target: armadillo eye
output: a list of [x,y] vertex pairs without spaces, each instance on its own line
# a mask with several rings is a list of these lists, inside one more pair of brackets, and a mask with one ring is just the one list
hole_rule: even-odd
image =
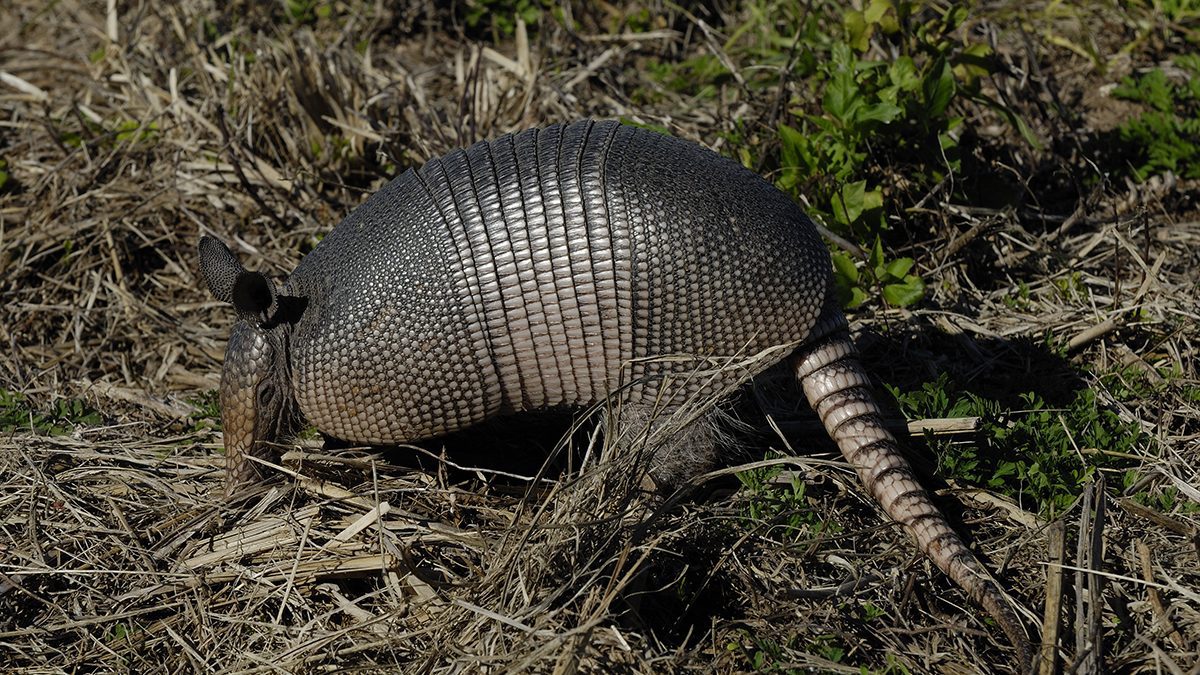
[[269,405],[273,398],[274,394],[273,389],[268,386],[259,387],[258,394],[258,404],[261,406],[265,406]]

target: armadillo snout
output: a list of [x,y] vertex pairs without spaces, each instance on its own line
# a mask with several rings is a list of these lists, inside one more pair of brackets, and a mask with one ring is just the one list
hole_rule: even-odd
[[226,494],[232,493],[240,486],[258,478],[258,466],[251,458],[273,459],[276,454],[271,444],[285,431],[289,394],[278,346],[269,331],[255,327],[244,321],[235,325],[229,340],[222,374],[220,392],[227,474],[226,481]]

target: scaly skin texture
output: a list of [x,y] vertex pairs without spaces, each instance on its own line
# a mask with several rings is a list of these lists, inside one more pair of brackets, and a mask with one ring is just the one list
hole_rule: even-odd
[[[807,396],[865,485],[889,515],[905,526],[933,561],[994,615],[1028,664],[1029,647],[1017,618],[983,568],[922,490],[881,420],[846,333],[845,318],[830,297],[831,260],[812,222],[786,195],[740,165],[691,143],[611,122],[586,121],[521,132],[450,153],[391,181],[331,231],[284,282],[246,271],[224,245],[206,236],[200,246],[201,270],[215,297],[235,306],[239,317],[227,351],[221,390],[230,491],[258,474],[250,457],[273,458],[274,444],[304,420],[330,436],[365,445],[403,443],[444,434],[501,414],[559,406],[586,406],[619,394],[624,404],[668,410],[729,389],[771,365],[745,356],[797,346],[793,363]],[[656,458],[655,478],[669,484],[708,467],[691,465],[706,454],[682,452]]]
[[236,324],[228,342],[219,396],[223,420],[223,432],[227,466],[226,495],[231,494],[239,486],[260,478],[259,466],[250,457],[273,461],[279,454],[272,442],[293,432],[295,426],[286,359],[286,345],[280,343],[285,336],[283,331],[261,330],[251,322],[243,320]]
[[239,487],[260,477],[259,465],[250,458],[273,460],[279,455],[274,442],[293,433],[300,423],[295,411],[295,399],[292,391],[289,341],[292,321],[304,305],[278,296],[280,286],[260,273],[247,271],[223,243],[205,236],[199,246],[202,275],[217,299],[234,305],[239,315],[228,340],[219,394],[223,423],[223,440],[226,452],[226,495],[232,494]]
[[255,398],[258,379],[267,369],[265,354],[266,342],[262,334],[244,323],[239,323],[232,332],[227,346],[225,364],[222,374],[219,396],[223,425],[223,440],[226,451],[226,486],[227,494],[237,486],[257,477],[256,465],[246,457],[255,453],[255,422],[264,417],[258,413]]
[[803,346],[792,359],[793,371],[802,384],[808,402],[818,414],[827,431],[871,495],[888,515],[903,526],[935,564],[993,616],[1018,652],[1020,664],[1031,664],[1032,649],[1020,620],[986,570],[948,522],[919,482],[910,464],[901,453],[895,438],[884,426],[881,412],[871,393],[870,381],[860,364],[842,316],[839,311],[828,313],[818,330],[828,330],[827,335]]
[[[283,293],[309,298],[309,307],[294,329],[292,356],[296,402],[310,423],[337,438],[360,443],[399,443],[444,434],[501,414],[557,406],[584,406],[602,400],[626,382],[631,401],[655,401],[664,377],[692,372],[700,359],[718,364],[777,345],[802,342],[816,321],[829,283],[829,258],[810,220],[786,195],[736,163],[690,143],[612,122],[583,122],[526,131],[453,152],[398,177],[375,194],[330,232],[289,277]],[[693,380],[678,397],[714,392],[754,372],[733,371],[713,381]]]

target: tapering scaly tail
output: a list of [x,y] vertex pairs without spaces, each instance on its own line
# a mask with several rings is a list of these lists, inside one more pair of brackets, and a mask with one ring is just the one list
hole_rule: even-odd
[[1024,668],[1031,662],[1032,650],[1022,623],[984,567],[933,502],[928,492],[920,485],[910,464],[901,453],[895,438],[884,426],[880,410],[872,395],[870,381],[858,360],[855,348],[840,310],[827,309],[815,333],[824,336],[808,343],[793,357],[793,368],[809,402],[848,462],[853,466],[867,490],[890,517],[904,526],[934,563],[992,615],[1017,650]]

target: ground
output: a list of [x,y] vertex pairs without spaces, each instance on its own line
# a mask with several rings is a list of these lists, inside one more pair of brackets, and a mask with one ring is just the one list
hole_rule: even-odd
[[1013,672],[1015,656],[997,626],[887,522],[781,377],[761,382],[737,414],[746,427],[740,458],[670,501],[644,494],[629,456],[602,451],[595,410],[558,449],[584,464],[538,474],[541,456],[561,433],[520,421],[409,451],[328,451],[310,434],[288,447],[281,475],[231,501],[222,497],[223,457],[214,393],[233,312],[207,295],[195,263],[202,232],[228,240],[251,268],[285,273],[370,192],[404,169],[471,142],[530,126],[588,116],[617,118],[695,141],[741,161],[795,196],[824,226],[863,359],[892,410],[918,471],[1019,608],[1045,659],[1042,672],[1200,672],[1200,377],[1198,366],[1200,107],[1200,8],[1193,2],[1019,4],[708,2],[687,11],[672,3],[553,5],[535,0],[400,4],[310,0],[173,3],[10,0],[0,13],[0,663],[17,672],[321,671],[786,672]]

